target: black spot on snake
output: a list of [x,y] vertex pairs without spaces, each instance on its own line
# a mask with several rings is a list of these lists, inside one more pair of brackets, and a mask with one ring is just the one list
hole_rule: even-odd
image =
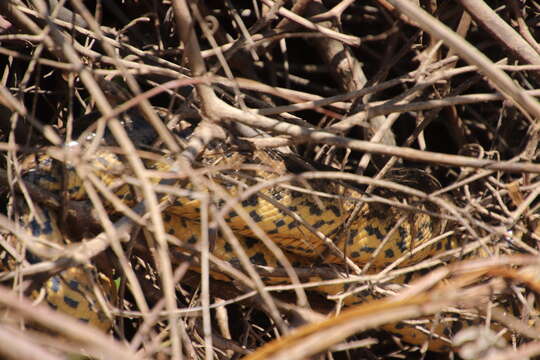
[[250,237],[245,237],[244,239],[245,245],[246,245],[248,249],[253,247],[254,246],[258,243],[258,240],[256,238]]
[[70,280],[68,283],[68,285],[71,289],[76,290],[80,289],[79,288],[79,282],[75,280]]
[[43,225],[42,233],[45,235],[48,235],[52,233],[53,231],[52,225],[50,217],[48,217],[48,218]]
[[384,239],[384,235],[381,233],[379,229],[371,225],[366,225],[365,228],[366,233],[369,235],[374,235],[378,240],[382,240]]
[[78,306],[79,302],[67,296],[64,296],[64,303],[70,307],[76,309]]
[[327,209],[333,212],[333,213],[336,217],[340,217],[341,216],[341,212],[339,208],[340,207],[338,207],[334,205],[329,205],[331,206],[327,206]]
[[323,226],[324,224],[325,226],[325,222],[324,220],[321,220],[317,221],[314,225],[313,223],[313,227],[317,229]]
[[367,246],[365,246],[361,248],[360,251],[368,253],[372,253],[375,252],[376,248]]
[[260,216],[257,212],[256,210],[251,210],[249,214],[252,219],[256,222],[261,222],[262,218]]
[[299,226],[299,222],[297,220],[293,220],[292,222],[288,224],[288,228],[291,229],[295,228]]
[[243,201],[242,202],[242,206],[247,207],[257,207],[259,202],[259,200],[257,196],[255,195]]
[[406,228],[400,225],[398,228],[399,236],[402,239],[404,239],[408,237],[408,232]]
[[40,236],[41,232],[41,228],[36,220],[32,220],[29,225],[30,225],[32,233],[33,236],[36,237]]
[[253,264],[264,266],[267,266],[267,263],[265,258],[263,254],[259,253],[257,253],[249,258]]
[[350,229],[348,232],[348,236],[350,236],[350,238],[354,241],[355,237],[356,238],[358,234],[358,229]]
[[305,205],[309,207],[309,210],[310,214],[317,216],[318,216],[322,215],[323,211],[318,205],[317,203],[313,202],[306,202],[302,205]]
[[407,244],[403,238],[400,238],[397,242],[396,240],[396,244],[402,253],[407,251]]

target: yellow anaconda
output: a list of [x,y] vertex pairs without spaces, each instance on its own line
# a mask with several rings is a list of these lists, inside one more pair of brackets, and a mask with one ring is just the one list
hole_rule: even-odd
[[[422,202],[413,196],[386,189],[380,193],[382,199],[366,201],[355,187],[331,177],[339,177],[337,173],[315,172],[290,176],[286,155],[276,152],[249,152],[205,150],[198,170],[192,174],[173,174],[167,161],[145,161],[155,184],[162,177],[180,177],[171,189],[178,190],[172,203],[165,205],[162,214],[166,232],[181,243],[196,245],[201,237],[201,194],[209,197],[218,214],[237,237],[251,262],[256,265],[281,267],[274,253],[265,246],[256,232],[261,231],[280,247],[293,267],[308,268],[320,263],[345,268],[345,257],[361,268],[369,263],[368,274],[375,274],[397,260],[396,266],[413,265],[426,258],[457,247],[458,243],[455,237],[436,238],[443,230],[443,222],[433,214],[438,210],[435,205]],[[111,320],[104,315],[92,291],[93,287],[98,286],[113,299],[115,290],[110,281],[97,281],[96,270],[88,267],[69,269],[49,279],[44,287],[47,300],[52,306],[105,329],[111,328]],[[23,177],[26,181],[57,194],[67,194],[69,200],[86,200],[87,196],[83,183],[71,165],[64,167],[47,155],[39,155],[26,159]],[[109,152],[98,152],[90,160],[86,169],[107,185],[123,204],[132,205],[137,201],[135,186],[125,185],[130,173],[119,155]],[[59,230],[56,224],[60,215],[52,209],[45,208],[40,221],[23,206],[21,219],[28,233],[41,240],[64,243],[66,235]],[[421,344],[429,339],[431,350],[442,350],[449,345],[444,339],[434,339],[413,328],[397,324],[387,328],[407,342]],[[224,237],[219,234],[212,239],[211,251],[213,255],[234,265],[239,263],[238,255]],[[408,185],[432,191],[437,188],[437,182],[419,170],[407,175],[393,177]],[[315,290],[327,295],[335,295],[347,289],[342,285],[320,285]],[[344,304],[361,303],[367,299],[361,293],[345,297]],[[118,212],[112,202],[104,201],[109,215],[114,215]],[[288,282],[287,277],[273,278],[265,279],[268,284]],[[442,337],[448,333],[448,328],[439,324],[435,333]],[[383,201],[389,196],[394,198],[394,206]],[[393,281],[405,284],[409,275]],[[228,277],[214,272],[213,276],[224,280]],[[320,280],[315,275],[312,280]]]

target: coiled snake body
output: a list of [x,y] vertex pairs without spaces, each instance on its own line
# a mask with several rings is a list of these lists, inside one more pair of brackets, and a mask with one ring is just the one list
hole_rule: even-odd
[[[163,209],[165,231],[182,243],[197,245],[201,234],[201,203],[197,194],[208,194],[219,211],[228,206],[230,210],[222,211],[223,219],[237,237],[252,264],[273,267],[282,267],[275,254],[264,245],[253,227],[253,223],[280,248],[294,267],[307,268],[320,264],[343,267],[346,257],[359,267],[367,266],[368,273],[375,274],[394,262],[394,266],[410,265],[457,246],[455,237],[436,239],[443,229],[443,222],[433,215],[434,208],[408,196],[396,197],[407,202],[402,208],[377,201],[364,202],[358,190],[339,181],[326,179],[325,173],[313,175],[310,181],[300,175],[290,177],[286,158],[283,154],[258,151],[244,154],[233,151],[207,151],[202,157],[201,171],[187,181],[179,181],[177,187],[185,193]],[[93,289],[98,286],[113,299],[115,295],[112,280],[98,275],[96,269],[90,266],[71,268],[49,279],[44,285],[46,299],[53,307],[108,330],[113,322],[104,313],[94,295]],[[68,166],[62,170],[49,156],[40,155],[26,161],[23,179],[57,194],[67,193],[70,200],[83,200],[87,198],[82,181],[73,168]],[[120,157],[110,152],[99,152],[89,162],[88,171],[107,185],[124,204],[134,205],[135,191],[122,181],[129,172]],[[43,207],[41,215],[23,209],[22,221],[29,234],[38,239],[64,244],[64,237],[57,224],[59,215],[54,210]],[[212,240],[212,255],[235,265],[239,264],[239,257],[225,238],[219,234]],[[409,343],[421,344],[430,337],[412,328],[392,325],[388,328]],[[165,161],[146,161],[147,168],[156,174],[154,182],[158,182],[161,173],[170,175],[170,165]],[[409,185],[417,183],[431,191],[437,187],[436,181],[427,175],[417,171],[417,179],[404,181]],[[318,286],[316,291],[331,295],[344,291],[344,285]],[[367,300],[361,293],[345,297],[344,304],[354,304]],[[430,348],[437,351],[445,348],[449,343],[438,339],[430,339]],[[106,201],[106,207],[111,215],[117,211],[111,203]],[[284,282],[285,278],[276,279],[264,278],[269,283]],[[408,275],[393,281],[406,283]],[[382,196],[395,193],[383,192]]]

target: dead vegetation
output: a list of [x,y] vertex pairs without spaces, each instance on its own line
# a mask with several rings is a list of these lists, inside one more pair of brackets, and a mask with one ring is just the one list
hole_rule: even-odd
[[[539,43],[540,5],[537,1],[437,1],[383,0],[361,1],[236,1],[138,0],[110,1],[0,0],[0,128],[2,212],[0,245],[17,264],[1,273],[0,302],[6,313],[0,323],[0,353],[3,358],[48,359],[76,358],[81,355],[109,359],[197,359],[201,358],[299,359],[311,356],[330,359],[443,358],[523,359],[540,355],[540,324],[536,321],[540,283],[538,279],[540,138],[540,47]],[[207,244],[193,249],[190,258],[168,246],[163,230],[147,224],[159,224],[161,215],[153,184],[148,183],[140,158],[166,156],[183,175],[197,172],[197,156],[218,139],[244,146],[290,151],[326,170],[342,171],[368,194],[375,193],[386,173],[394,167],[422,168],[440,181],[443,189],[422,195],[457,226],[448,230],[461,234],[462,247],[405,268],[396,265],[377,275],[366,275],[352,262],[343,279],[380,297],[396,293],[390,279],[410,271],[427,274],[390,300],[372,300],[327,318],[335,303],[308,291],[309,308],[294,298],[290,286],[262,286],[239,269],[212,257]],[[132,176],[124,179],[140,188],[140,203],[122,216],[112,216],[88,202],[69,201],[30,184],[20,185],[21,158],[41,150],[82,170],[86,166],[82,151],[93,142],[96,147],[108,146],[124,156]],[[90,262],[117,279],[119,300],[106,306],[115,320],[114,336],[108,336],[44,306],[31,307],[31,298],[21,297],[47,277],[74,265]],[[41,256],[41,262],[29,264],[22,249],[9,244],[10,234],[20,234],[9,198],[27,199],[70,216],[76,237],[85,237],[84,246],[74,243]],[[384,324],[436,314],[450,307],[457,315],[479,314],[481,322],[457,333],[468,344],[444,355],[426,352],[427,346],[411,346],[378,329]],[[325,280],[336,275],[325,267],[296,270],[300,281],[315,273]],[[492,254],[487,258],[458,261],[481,247]],[[236,281],[211,280],[209,270],[224,270]],[[506,341],[481,324],[497,321]],[[263,276],[284,270],[252,267],[251,272]],[[200,263],[201,273],[189,270]]]

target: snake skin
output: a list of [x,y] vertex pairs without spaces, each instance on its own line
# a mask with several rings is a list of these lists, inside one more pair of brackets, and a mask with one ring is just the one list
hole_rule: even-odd
[[[284,183],[279,179],[289,173],[286,156],[277,152],[263,152],[243,153],[236,151],[206,150],[199,165],[206,174],[199,173],[189,181],[179,181],[183,191],[208,193],[220,210],[230,199],[241,198],[238,205],[242,211],[234,207],[223,215],[227,224],[238,238],[251,262],[256,265],[280,267],[275,255],[258,239],[243,212],[282,249],[293,266],[308,268],[316,263],[344,266],[343,256],[329,250],[324,238],[329,239],[358,266],[370,263],[369,273],[374,274],[398,259],[403,258],[399,266],[410,265],[459,245],[453,236],[425,245],[442,231],[441,221],[426,212],[437,210],[410,197],[396,197],[424,211],[410,211],[378,202],[365,202],[355,211],[362,195],[356,188],[338,181],[320,179],[308,181],[298,179]],[[43,286],[47,302],[55,308],[106,330],[111,328],[112,320],[104,314],[93,290],[96,285],[112,300],[116,297],[112,280],[96,274],[96,270],[90,266],[70,268],[48,280]],[[81,180],[72,166],[64,167],[47,155],[35,155],[25,160],[23,178],[27,181],[58,194],[67,193],[70,200],[86,200],[87,196]],[[165,231],[180,242],[195,245],[200,239],[200,201],[194,196],[178,196],[163,212]],[[130,173],[121,157],[110,152],[99,152],[90,160],[87,168],[106,184],[121,201],[130,206],[135,204],[135,192],[121,180]],[[55,211],[44,209],[45,221],[40,224],[27,210],[23,210],[21,220],[28,232],[35,237],[58,243],[65,243],[65,237],[57,227]],[[395,324],[386,328],[410,343],[421,344],[429,339],[431,350],[445,350],[449,342],[433,339],[412,327]],[[435,190],[438,183],[428,175],[416,170],[413,178],[405,173],[396,175],[393,179],[408,185]],[[219,234],[213,243],[212,254],[218,258],[237,265],[239,260],[231,245]],[[157,174],[169,172],[170,164],[165,161],[146,161],[147,168]],[[335,295],[345,290],[343,285],[320,286],[314,290],[327,295]],[[358,294],[345,299],[346,306],[364,302],[369,296]],[[265,278],[267,284],[288,282],[287,278]],[[261,187],[258,192],[245,197],[245,191],[255,186]],[[444,335],[448,326],[439,324],[436,333]],[[115,214],[114,206],[105,202],[110,215]],[[411,278],[405,276],[393,281],[404,283]],[[395,195],[387,190],[380,193],[383,197]],[[319,196],[317,191],[335,195],[331,197]],[[212,273],[217,279],[228,279],[223,275]],[[154,183],[159,182],[159,175],[155,175]],[[314,276],[311,281],[321,280]]]

